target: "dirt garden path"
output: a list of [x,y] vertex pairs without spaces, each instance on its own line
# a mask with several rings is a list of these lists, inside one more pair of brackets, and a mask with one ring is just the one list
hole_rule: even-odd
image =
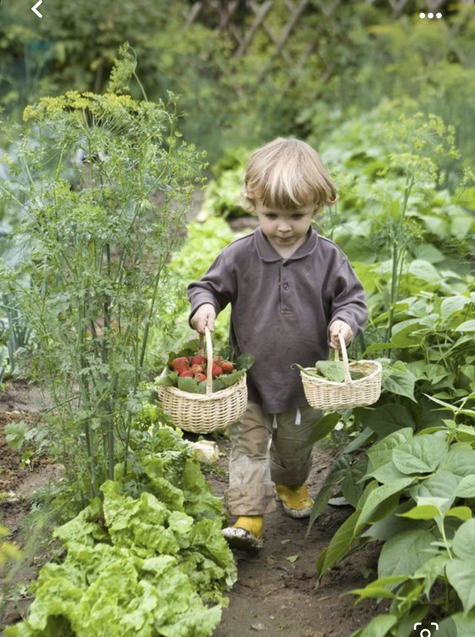
[[[370,601],[354,606],[354,596],[344,594],[350,590],[367,585],[361,569],[376,569],[378,551],[373,545],[348,558],[323,578],[321,584],[315,589],[315,562],[318,555],[326,546],[339,526],[352,511],[350,507],[328,507],[317,521],[306,539],[307,521],[288,518],[279,504],[277,511],[266,516],[264,549],[253,556],[240,551],[234,551],[238,566],[238,580],[230,594],[230,605],[223,613],[222,623],[214,633],[215,637],[244,637],[258,634],[267,637],[347,637],[359,627],[365,625],[377,612],[375,603]],[[332,464],[332,454],[326,449],[315,446],[313,468],[308,482],[310,493],[315,496]],[[222,496],[227,485],[228,440],[221,438],[218,442],[221,452],[219,465],[223,473],[208,477],[217,495]]]
[[[354,607],[354,598],[343,593],[366,584],[361,569],[376,568],[377,547],[369,547],[360,553],[350,557],[323,578],[321,585],[315,590],[315,561],[318,554],[327,544],[338,527],[351,512],[351,508],[334,508],[329,505],[305,539],[306,521],[291,519],[284,515],[281,508],[266,517],[265,546],[257,555],[248,555],[236,550],[239,578],[229,596],[231,604],[224,610],[222,622],[214,633],[215,637],[243,637],[250,635],[300,637],[347,637],[360,626],[364,625],[377,612],[375,602],[369,601]],[[3,429],[7,423],[33,417],[43,404],[38,390],[24,382],[10,383],[0,397],[0,491],[9,495],[0,502],[0,521],[11,530],[10,540],[15,541],[22,549],[25,545],[25,532],[22,526],[31,507],[31,498],[37,488],[57,479],[61,474],[61,466],[53,464],[48,458],[41,459],[29,468],[20,466],[20,456],[6,445]],[[9,600],[7,604],[4,625],[18,621],[26,611],[30,602],[25,584],[36,576],[37,571],[48,558],[47,550],[39,548],[37,552],[31,551],[15,578],[21,588],[8,591]],[[217,440],[221,453],[217,470],[206,470],[210,483],[218,496],[222,496],[227,484],[228,440],[221,436]],[[309,482],[310,493],[316,494],[332,462],[331,451],[317,446],[314,452],[314,465]]]

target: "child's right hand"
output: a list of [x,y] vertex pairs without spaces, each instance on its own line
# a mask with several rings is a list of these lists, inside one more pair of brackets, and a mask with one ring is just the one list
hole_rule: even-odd
[[206,326],[210,331],[214,331],[214,326],[216,315],[215,307],[207,302],[199,307],[191,319],[190,322],[193,328],[200,334],[204,334]]

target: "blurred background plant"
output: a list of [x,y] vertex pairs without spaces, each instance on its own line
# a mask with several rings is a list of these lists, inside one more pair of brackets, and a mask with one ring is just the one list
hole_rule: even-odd
[[[158,4],[140,0],[132,4],[123,0],[77,0],[74,12],[59,0],[49,0],[47,20],[37,20],[22,2],[4,1],[0,29],[0,102],[17,119],[26,104],[46,95],[57,95],[71,89],[103,92],[118,48],[125,41],[129,41],[139,62],[137,72],[149,99],[165,98],[168,90],[181,95],[180,108],[184,115],[181,130],[187,139],[208,150],[211,163],[219,159],[224,149],[245,144],[249,149],[279,134],[306,137],[311,133],[317,134],[317,147],[327,135],[357,113],[373,109],[382,99],[406,96],[417,102],[421,111],[434,113],[454,125],[455,143],[465,158],[473,154],[475,141],[468,133],[475,114],[472,96],[475,88],[475,73],[471,48],[475,33],[473,2],[444,2],[442,20],[420,20],[417,3],[408,0],[396,9],[384,0],[327,3],[323,0],[222,3],[161,0]],[[132,88],[134,97],[140,96],[139,85]]]

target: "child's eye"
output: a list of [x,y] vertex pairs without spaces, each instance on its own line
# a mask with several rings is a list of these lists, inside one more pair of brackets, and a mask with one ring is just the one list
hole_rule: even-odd
[[295,220],[298,220],[304,217],[305,215],[302,213],[295,213],[294,215],[293,213],[291,218]]
[[264,216],[269,219],[273,219],[272,220],[277,218],[277,215],[273,213],[266,213]]

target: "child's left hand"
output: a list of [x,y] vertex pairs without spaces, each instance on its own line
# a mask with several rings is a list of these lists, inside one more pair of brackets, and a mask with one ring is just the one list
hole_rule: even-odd
[[329,344],[332,349],[339,349],[340,345],[339,341],[338,334],[341,333],[345,341],[345,345],[349,345],[353,338],[353,332],[349,325],[340,319],[336,319],[336,320],[332,322],[329,328]]

